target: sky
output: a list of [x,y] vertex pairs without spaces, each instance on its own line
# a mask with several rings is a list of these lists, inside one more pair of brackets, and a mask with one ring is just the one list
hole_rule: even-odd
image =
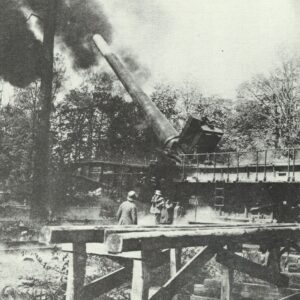
[[136,52],[140,60],[150,68],[152,76],[151,81],[164,80],[179,83],[190,77],[205,93],[218,95],[231,98],[236,96],[236,90],[240,83],[251,78],[256,73],[266,73],[271,70],[279,56],[279,52],[283,50],[293,53],[300,49],[299,32],[300,24],[297,24],[297,13],[300,17],[300,1],[294,0],[165,0],[132,0],[128,1],[120,0],[103,0],[115,29],[114,47],[129,47]]
[[[300,47],[300,25],[298,20],[300,13],[300,1],[293,0],[149,0],[97,0],[102,4],[114,29],[112,49],[117,52],[125,48],[136,55],[139,61],[150,70],[151,75],[144,87],[146,92],[150,92],[156,82],[162,82],[178,84],[189,79],[202,90],[205,95],[216,95],[226,98],[235,98],[237,89],[240,84],[258,73],[268,73],[278,60],[280,51],[287,51],[292,54],[297,53]],[[68,73],[69,79],[66,84],[66,89],[78,86],[82,79],[80,74],[71,69],[69,64]],[[12,91],[9,85],[5,84],[4,92],[6,99]]]

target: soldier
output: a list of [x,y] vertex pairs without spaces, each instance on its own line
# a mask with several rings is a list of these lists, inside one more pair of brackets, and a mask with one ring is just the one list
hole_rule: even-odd
[[137,209],[135,204],[134,201],[137,197],[135,191],[132,191],[128,192],[127,200],[122,203],[119,208],[117,214],[118,224],[121,225],[137,225]]
[[174,209],[174,219],[175,223],[177,220],[177,222],[183,217],[184,213],[184,209],[180,204],[179,202],[176,202],[176,205]]
[[170,200],[166,198],[164,201],[163,206],[161,211],[161,215],[160,224],[172,224],[173,222],[174,208],[173,204]]
[[151,200],[151,206],[150,213],[155,215],[155,224],[160,224],[161,215],[161,211],[163,207],[164,203],[164,199],[160,190],[156,190],[154,195]]

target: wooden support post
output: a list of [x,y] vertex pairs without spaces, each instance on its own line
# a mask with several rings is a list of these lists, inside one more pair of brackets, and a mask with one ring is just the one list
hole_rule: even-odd
[[[86,243],[73,243],[73,254],[70,255],[69,261],[68,278],[67,283],[66,300],[82,300],[81,293],[84,284],[86,268],[86,261],[87,257],[86,250]],[[84,299],[87,300],[89,299]]]
[[151,252],[143,250],[141,252],[141,256],[142,260],[134,260],[133,265],[132,287],[131,294],[131,299],[142,300],[148,300],[149,295],[150,281],[150,271],[148,263],[148,258],[151,254]]
[[221,300],[230,300],[233,298],[231,297],[233,282],[233,278],[234,270],[230,268],[226,267],[223,267],[223,275],[221,283]]
[[170,249],[170,277],[176,276],[175,275],[181,267],[181,258],[182,250],[181,248],[178,248],[174,249]]

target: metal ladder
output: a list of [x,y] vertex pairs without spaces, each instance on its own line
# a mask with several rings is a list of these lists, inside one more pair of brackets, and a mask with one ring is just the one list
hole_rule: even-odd
[[220,215],[223,207],[224,207],[225,203],[225,187],[223,183],[217,183],[215,184],[214,197],[214,205],[215,209],[220,211]]

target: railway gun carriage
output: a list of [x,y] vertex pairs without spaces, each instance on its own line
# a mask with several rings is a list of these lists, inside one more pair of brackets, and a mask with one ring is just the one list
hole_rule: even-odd
[[157,160],[140,163],[96,161],[82,161],[73,166],[75,170],[74,174],[84,180],[88,181],[94,186],[101,186],[108,191],[114,186],[119,189],[118,196],[130,188],[140,189],[145,193],[141,199],[150,199],[150,195],[154,189],[160,188],[174,201],[188,204],[190,197],[200,198],[200,205],[214,206],[223,210],[239,212],[255,207],[277,207],[280,203],[287,202],[290,207],[297,207],[299,201],[300,165],[300,149],[269,149],[261,151],[218,152],[217,146],[223,134],[222,130],[216,127],[205,117],[201,119],[190,116],[180,134],[172,125],[156,106],[137,84],[132,76],[100,35],[95,35],[93,39],[98,49],[119,79],[130,96],[140,107],[148,123],[156,136],[160,146]]

